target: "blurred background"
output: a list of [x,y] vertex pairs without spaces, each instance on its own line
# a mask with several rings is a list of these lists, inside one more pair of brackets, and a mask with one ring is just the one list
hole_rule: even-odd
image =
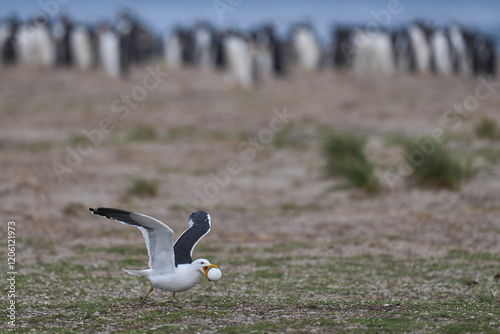
[[[269,235],[284,233],[300,239],[305,236],[272,223],[299,212],[293,219],[300,231],[311,227],[306,221],[331,217],[332,203],[359,206],[354,199],[360,194],[382,193],[381,198],[366,197],[362,212],[373,218],[380,201],[399,208],[407,206],[408,194],[416,190],[423,209],[435,202],[438,188],[466,201],[496,199],[497,182],[492,182],[498,167],[498,95],[495,81],[500,23],[497,17],[500,4],[494,1],[355,1],[351,2],[311,1],[307,3],[226,0],[178,2],[170,1],[75,1],[47,0],[6,2],[1,4],[0,47],[2,64],[0,71],[2,124],[0,134],[0,145],[8,172],[3,175],[4,214],[33,223],[24,225],[34,234],[53,233],[48,226],[44,233],[37,222],[56,222],[65,217],[79,223],[87,205],[126,206],[186,218],[190,210],[219,208],[225,220],[235,211],[242,222],[261,220],[266,228],[250,224],[234,225],[234,232],[247,241],[249,234],[267,240]],[[95,225],[88,216],[79,227],[85,230]],[[459,197],[468,187],[475,195]],[[219,231],[221,238],[228,229]]]
[[83,69],[103,67],[110,76],[126,78],[129,65],[145,63],[162,58],[171,70],[187,64],[206,68],[228,69],[237,84],[247,88],[253,87],[258,77],[283,76],[290,65],[316,70],[331,66],[339,68],[353,67],[360,71],[395,72],[432,72],[436,74],[493,74],[496,70],[496,54],[500,30],[496,15],[500,5],[492,1],[471,2],[463,1],[436,2],[428,1],[358,1],[346,3],[325,1],[314,1],[307,4],[257,1],[252,2],[215,0],[211,2],[201,1],[186,4],[175,2],[143,1],[140,5],[132,1],[85,2],[49,0],[37,2],[22,1],[2,4],[3,20],[0,29],[0,44],[4,66],[16,63],[45,68],[73,66]]

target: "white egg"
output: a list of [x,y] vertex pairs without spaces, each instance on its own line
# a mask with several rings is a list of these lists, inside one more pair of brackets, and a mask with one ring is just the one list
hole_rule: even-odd
[[217,281],[221,279],[222,275],[222,273],[220,269],[216,268],[211,268],[208,272],[208,278],[212,281]]

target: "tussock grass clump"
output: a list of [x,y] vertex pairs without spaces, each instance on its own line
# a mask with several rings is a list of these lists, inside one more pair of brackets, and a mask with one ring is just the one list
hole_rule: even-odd
[[479,303],[481,303],[493,306],[500,306],[500,300],[497,299],[493,293],[493,291],[491,290],[487,293],[481,293],[476,296],[476,301]]
[[142,178],[134,178],[129,185],[126,190],[127,194],[129,195],[143,197],[153,197],[157,196],[159,188],[159,183],[155,180],[149,180]]
[[484,117],[476,125],[474,129],[476,135],[481,138],[496,139],[500,138],[500,130],[498,124],[494,119]]
[[420,183],[439,188],[447,188],[457,190],[461,188],[462,184],[473,176],[475,172],[471,165],[470,160],[463,157],[459,157],[444,147],[443,145],[433,141],[431,143],[422,139],[409,140],[404,143],[405,158],[413,169],[413,175]]
[[74,134],[76,135],[72,135],[69,139],[69,144],[74,146],[85,143],[89,141],[88,138],[81,134]]
[[157,138],[157,134],[154,128],[150,126],[146,125],[139,125],[129,130],[126,135],[126,139],[129,141],[144,141],[153,140]]
[[284,148],[287,144],[289,144],[291,140],[290,139],[291,134],[294,129],[294,127],[292,124],[288,124],[274,134],[273,143],[274,147],[278,149]]
[[193,133],[197,133],[197,129],[193,126],[191,125],[187,125],[185,126],[175,127],[167,129],[165,136],[166,140],[172,141],[175,140],[190,138],[193,136]]
[[86,208],[82,203],[74,202],[70,202],[66,204],[63,209],[63,214],[67,216],[77,216],[83,212],[85,212]]
[[357,187],[370,191],[376,191],[379,187],[379,182],[375,174],[375,167],[368,159],[364,151],[365,140],[347,133],[329,132],[326,136],[323,142],[322,153],[326,160],[325,172],[330,176],[341,176]]

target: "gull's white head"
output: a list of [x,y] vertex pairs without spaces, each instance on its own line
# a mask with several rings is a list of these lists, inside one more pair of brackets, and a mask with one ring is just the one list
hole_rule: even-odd
[[215,264],[211,264],[208,260],[204,259],[197,259],[191,263],[191,266],[198,270],[202,273],[207,277],[208,281],[211,281],[209,277],[208,276],[208,271],[212,268],[218,268]]

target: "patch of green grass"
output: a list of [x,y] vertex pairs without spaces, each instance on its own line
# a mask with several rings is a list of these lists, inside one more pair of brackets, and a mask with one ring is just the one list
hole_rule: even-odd
[[196,250],[196,252],[201,254],[206,253],[218,253],[222,252],[222,247],[218,246],[197,245]]
[[285,211],[304,211],[317,210],[319,209],[319,205],[313,203],[307,204],[300,204],[291,202],[287,202],[280,205],[280,210]]
[[291,143],[291,135],[295,128],[296,127],[292,124],[287,124],[289,125],[286,125],[280,130],[274,133],[273,142],[274,147],[280,149]]
[[164,136],[165,140],[170,141],[190,140],[221,142],[227,142],[231,141],[240,142],[240,134],[226,131],[214,130],[209,130],[196,127],[192,125],[186,125],[184,126],[175,127],[167,129]]
[[192,204],[184,203],[174,203],[169,206],[169,209],[170,211],[174,211],[185,212],[189,214],[195,210]]
[[454,249],[449,251],[447,256],[448,258],[457,259],[461,259],[473,261],[477,260],[482,261],[495,261],[500,262],[500,255],[486,252],[480,252],[472,253],[468,251],[458,249]]
[[156,169],[159,173],[170,174],[176,174],[183,173],[185,172],[185,168],[178,166],[166,167],[160,166],[162,167],[157,167]]
[[389,135],[383,139],[385,147],[398,147],[403,145],[408,139],[408,137],[407,137],[402,134],[391,134],[393,135]]
[[[369,254],[345,257],[325,250],[324,244],[293,241],[270,243],[262,250],[262,244],[249,243],[237,246],[201,245],[196,250],[197,254],[211,253],[209,259],[216,258],[225,273],[220,281],[210,283],[203,276],[198,287],[176,295],[181,303],[174,302],[170,293],[155,289],[146,303],[139,305],[139,297],[149,289],[148,279],[129,276],[121,271],[121,267],[145,267],[145,250],[143,245],[134,245],[131,251],[126,245],[107,247],[87,247],[84,243],[72,247],[73,255],[60,260],[50,257],[46,261],[28,264],[18,277],[17,287],[21,292],[18,307],[20,332],[94,332],[99,331],[141,333],[152,331],[179,333],[213,332],[232,333],[250,333],[369,332],[462,332],[494,332],[500,330],[500,306],[495,296],[498,292],[498,283],[490,279],[498,270],[496,254],[467,252],[457,249],[439,257],[400,256],[393,254]],[[468,277],[477,277],[478,284],[464,285],[458,281]],[[97,258],[112,265],[106,267],[94,262]],[[0,300],[0,309],[6,307],[6,300]],[[130,252],[142,256],[130,258]],[[32,251],[24,246],[23,251]]]
[[130,183],[126,189],[126,193],[129,195],[143,197],[154,197],[158,195],[159,187],[159,182],[155,180],[150,180],[138,177],[131,180]]
[[323,142],[322,149],[322,153],[326,161],[325,170],[328,176],[341,176],[355,186],[371,192],[376,191],[379,187],[379,182],[375,174],[375,166],[368,159],[364,151],[365,140],[352,134],[336,132],[329,132],[326,136]]
[[48,251],[51,253],[55,253],[55,250],[56,242],[45,239],[39,238],[33,238],[17,237],[16,242],[17,246],[21,245],[23,247],[30,247],[34,248],[38,250]]
[[147,267],[147,263],[142,259],[129,258],[120,261],[119,266],[122,267],[133,268],[131,267],[138,268]]
[[259,333],[284,332],[293,327],[297,328],[297,326],[300,327],[300,321],[299,323],[289,320],[282,319],[279,317],[275,317],[278,318],[274,321],[269,320],[263,321],[258,321],[251,324],[234,326],[230,326],[225,328],[220,331],[222,333]]
[[75,134],[71,136],[68,141],[71,146],[76,146],[82,144],[80,145],[86,144],[90,144],[90,143],[89,139],[82,134]]
[[413,169],[413,176],[419,183],[434,187],[454,189],[455,190],[460,189],[463,183],[471,178],[476,172],[472,166],[470,160],[464,157],[460,157],[444,147],[444,145],[425,139],[408,140],[404,142],[405,158]]
[[253,274],[254,277],[258,279],[266,280],[273,279],[279,279],[283,277],[283,272],[276,270],[272,270],[265,269],[261,270],[256,270]]
[[26,142],[9,144],[5,143],[0,143],[0,149],[7,149],[13,151],[39,152],[48,150],[52,148],[56,145],[56,143],[51,141],[36,141],[32,142]]
[[126,140],[131,141],[149,141],[154,140],[158,137],[157,136],[156,130],[152,127],[148,125],[139,125],[127,131],[126,136]]
[[275,148],[280,149],[287,147],[298,147],[306,145],[308,142],[312,142],[316,140],[318,136],[317,126],[302,124],[292,123],[287,125],[286,125],[281,129],[274,133],[273,141],[272,143]]
[[48,272],[55,274],[67,276],[78,274],[85,274],[92,270],[92,267],[84,265],[80,263],[75,263],[69,260],[65,259],[60,261],[56,263],[39,263],[38,265],[43,268]]
[[312,242],[288,242],[286,243],[276,243],[271,246],[272,247],[267,247],[263,249],[266,252],[272,253],[281,252],[292,252],[296,250],[312,249],[318,245]]
[[103,253],[123,255],[124,256],[133,256],[142,255],[146,254],[146,249],[144,244],[140,244],[136,245],[135,244],[125,245],[117,245],[105,247],[90,247],[84,244],[79,243],[73,246],[72,249],[75,252],[79,254]]
[[416,330],[422,330],[425,326],[425,322],[408,319],[407,317],[386,317],[383,316],[379,317],[372,317],[356,318],[348,320],[362,325],[370,332],[413,332]]
[[497,164],[496,163],[500,162],[500,150],[492,145],[489,145],[489,146],[478,149],[474,152],[482,156],[491,163]]
[[495,119],[484,117],[477,123],[474,129],[475,135],[481,138],[496,139],[500,138],[500,130],[498,124]]
[[231,139],[232,139],[231,135],[225,132],[212,130],[204,134],[204,139],[208,141],[225,141]]
[[86,213],[88,212],[87,208],[81,203],[77,202],[69,202],[64,206],[63,210],[63,214],[67,216],[77,216],[85,212]]
[[166,140],[171,141],[187,138],[193,137],[193,135],[197,133],[195,132],[197,131],[195,127],[191,125],[185,125],[187,126],[182,126],[178,127],[170,128],[166,131],[165,138]]
[[298,205],[294,203],[285,203],[281,205],[280,204],[280,209],[284,211],[291,210],[299,210],[299,205]]

